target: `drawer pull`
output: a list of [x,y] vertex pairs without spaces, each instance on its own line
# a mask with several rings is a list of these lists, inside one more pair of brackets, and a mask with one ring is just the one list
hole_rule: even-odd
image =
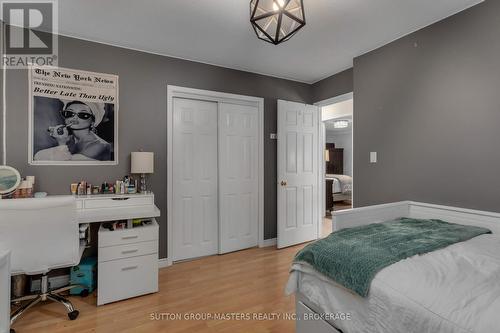
[[138,249],[133,249],[135,250],[128,250],[122,251],[122,254],[129,254],[133,253],[138,252]]
[[131,266],[125,267],[120,270],[124,271],[133,270],[138,268],[138,267],[136,264],[135,266]]
[[138,236],[136,235],[132,236],[123,236],[122,238],[123,240],[134,239],[138,238]]
[[125,197],[123,198],[112,198],[112,200],[118,201],[122,201],[130,199],[129,197]]

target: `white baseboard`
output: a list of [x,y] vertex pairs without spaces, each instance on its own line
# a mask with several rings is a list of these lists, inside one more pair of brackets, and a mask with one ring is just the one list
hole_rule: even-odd
[[273,238],[271,239],[265,239],[260,247],[262,248],[263,247],[267,247],[276,246],[277,242],[277,238]]
[[[169,260],[169,258],[160,258],[158,261],[158,265],[159,269],[171,266],[173,264],[172,261]],[[267,247],[276,246],[277,242],[277,238],[271,238],[273,239],[268,239],[264,240],[261,246],[259,246],[260,248]]]
[[158,261],[158,266],[161,270],[161,268],[169,267],[171,264],[171,262],[167,259],[169,258],[160,258]]

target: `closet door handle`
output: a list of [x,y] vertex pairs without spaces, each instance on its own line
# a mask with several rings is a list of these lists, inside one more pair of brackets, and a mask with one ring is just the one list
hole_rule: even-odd
[[281,181],[281,186],[284,186],[282,187],[287,186],[287,181]]

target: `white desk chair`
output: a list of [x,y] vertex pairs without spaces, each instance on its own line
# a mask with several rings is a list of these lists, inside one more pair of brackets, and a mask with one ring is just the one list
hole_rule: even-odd
[[74,198],[68,197],[54,197],[29,199],[10,199],[0,200],[0,246],[11,251],[11,275],[22,274],[33,275],[42,274],[41,285],[41,290],[39,294],[12,300],[12,302],[27,302],[11,315],[11,324],[22,314],[31,307],[41,301],[49,300],[61,303],[66,307],[68,317],[72,320],[76,319],[79,313],[69,301],[58,294],[69,289],[74,286],[67,287],[56,290],[49,289],[47,273],[52,269],[77,266],[80,260],[78,224],[76,218],[76,202]]
[[10,323],[10,279],[11,281],[10,272],[10,251],[0,250],[0,333],[9,333]]

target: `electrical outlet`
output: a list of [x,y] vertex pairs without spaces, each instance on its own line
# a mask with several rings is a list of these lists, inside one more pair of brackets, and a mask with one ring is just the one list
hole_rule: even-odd
[[275,133],[271,133],[270,135],[270,139],[275,140],[277,139],[277,134]]
[[370,152],[370,163],[377,163],[377,152]]

